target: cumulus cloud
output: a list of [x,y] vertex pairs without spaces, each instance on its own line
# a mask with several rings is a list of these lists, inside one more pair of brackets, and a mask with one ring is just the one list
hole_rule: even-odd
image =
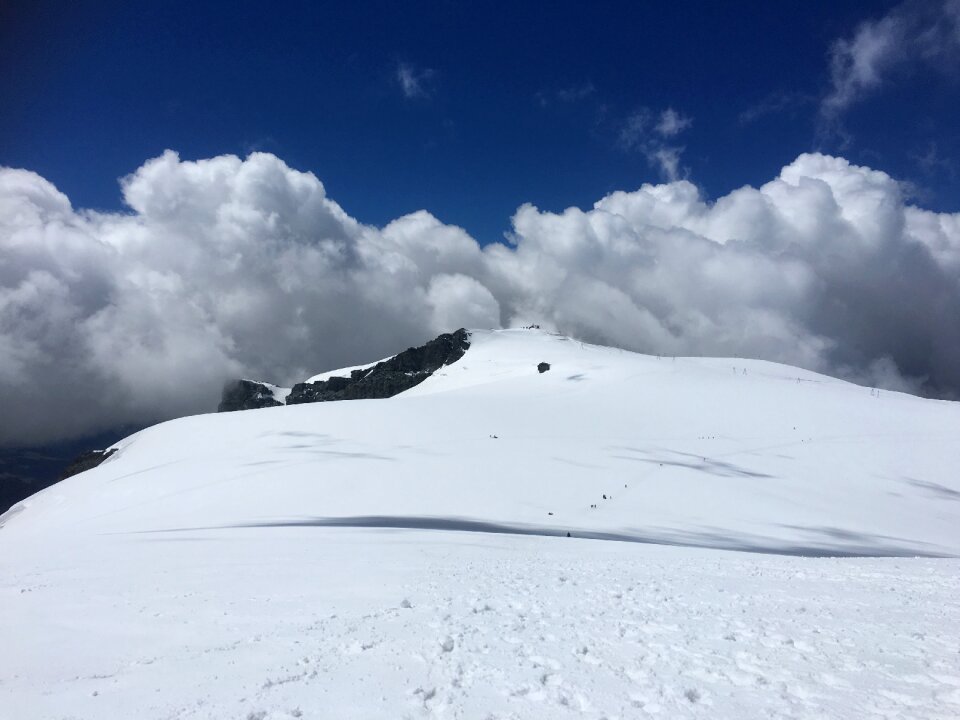
[[878,90],[896,71],[908,71],[921,67],[950,71],[960,60],[960,0],[910,0],[897,6],[881,18],[867,21],[858,26],[852,37],[837,40],[830,49],[830,89],[823,98],[820,109],[821,121],[825,129],[836,129],[843,113],[850,107]]
[[329,196],[320,180],[265,153],[186,162],[169,152],[148,162],[121,182],[128,213],[101,213],[76,208],[52,184],[32,172],[0,168],[0,384],[6,421],[0,424],[0,445],[27,445],[213,409],[224,380],[242,375],[287,384],[322,370],[369,361],[460,326],[509,326],[535,323],[588,340],[647,352],[758,357],[786,362],[880,386],[954,395],[960,387],[960,216],[926,211],[906,203],[898,183],[883,173],[820,154],[802,155],[761,188],[745,187],[709,203],[685,180],[609,194],[589,209],[549,213],[523,204],[513,218],[512,244],[481,247],[464,231],[420,210],[376,229],[351,217]]

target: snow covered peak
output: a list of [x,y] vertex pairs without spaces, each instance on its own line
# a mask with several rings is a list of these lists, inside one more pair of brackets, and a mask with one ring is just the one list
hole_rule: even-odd
[[[537,330],[474,330],[464,356],[393,399],[274,407],[253,412],[190,417],[158,425],[118,443],[119,452],[102,466],[31,497],[2,530],[6,536],[118,532],[175,532],[188,527],[240,527],[255,523],[354,522],[354,518],[380,518],[386,524],[453,522],[490,524],[523,532],[562,533],[652,542],[809,554],[960,554],[960,495],[955,438],[960,430],[960,405],[873,390],[782,365],[761,361],[647,356],[588,344]],[[540,362],[550,363],[550,371],[538,373]]]
[[862,389],[847,382],[817,373],[767,361],[720,358],[680,358],[642,354],[631,351],[586,343],[567,336],[535,328],[475,329],[469,331],[471,346],[463,360],[440,371],[415,389],[404,394],[424,394],[536,376],[539,362],[549,362],[551,377],[537,382],[550,382],[557,391],[574,390],[568,383],[590,382],[611,383],[624,382],[632,384],[638,380],[638,372],[660,374],[668,370],[674,376],[681,368],[681,374],[705,375],[710,378],[716,377],[718,369],[725,377],[735,367],[738,374],[748,374],[752,371],[764,378]]

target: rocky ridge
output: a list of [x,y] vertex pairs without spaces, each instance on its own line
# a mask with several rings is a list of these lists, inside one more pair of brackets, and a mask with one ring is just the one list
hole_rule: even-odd
[[240,379],[226,384],[223,390],[221,402],[218,407],[218,412],[257,409],[266,407],[281,406],[285,404],[276,399],[271,388],[263,383],[245,379]]
[[452,333],[445,333],[419,347],[411,347],[395,356],[369,367],[351,371],[348,377],[332,377],[321,381],[297,383],[283,402],[278,401],[268,384],[247,380],[234,381],[226,385],[218,411],[222,412],[307,403],[345,400],[390,398],[421,383],[442,367],[453,363],[461,358],[470,345],[469,332],[462,328]]

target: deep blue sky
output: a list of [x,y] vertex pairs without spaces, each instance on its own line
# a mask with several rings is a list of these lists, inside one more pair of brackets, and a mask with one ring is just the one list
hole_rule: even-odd
[[[905,65],[892,71],[881,87],[850,107],[841,118],[848,138],[817,132],[820,103],[830,89],[830,50],[836,40],[851,37],[861,22],[882,17],[896,5],[890,2],[614,3],[405,3],[123,2],[67,3],[35,1],[0,4],[0,164],[34,170],[55,183],[78,207],[121,208],[117,179],[169,147],[188,159],[260,149],[273,152],[297,169],[313,171],[323,180],[330,195],[361,221],[378,224],[424,207],[445,222],[459,224],[484,243],[501,238],[517,205],[529,201],[546,210],[588,205],[614,189],[632,189],[662,176],[643,153],[623,147],[620,134],[630,115],[646,108],[653,116],[670,107],[693,120],[676,139],[687,176],[713,198],[741,185],[766,182],[803,150],[822,149],[915,183],[921,204],[932,209],[960,211],[960,128],[957,74]],[[422,79],[423,94],[407,98],[397,77],[401,65]]]

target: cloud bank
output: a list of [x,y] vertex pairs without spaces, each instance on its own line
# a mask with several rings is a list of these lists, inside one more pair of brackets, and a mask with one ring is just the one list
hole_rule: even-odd
[[678,181],[607,195],[588,210],[572,208],[555,215],[525,204],[514,214],[511,244],[481,247],[463,230],[420,210],[379,228],[360,223],[329,198],[320,180],[266,153],[186,161],[169,151],[121,181],[127,213],[100,213],[75,208],[50,182],[30,171],[0,168],[0,391],[4,399],[0,445],[35,444],[213,409],[224,380],[242,375],[287,384],[319,371],[376,359],[455,327],[515,326],[532,322],[591,341],[652,353],[757,357],[781,361],[881,386],[953,396],[960,387],[960,214],[936,214],[907,204],[897,182],[885,174],[821,154],[802,155],[761,188],[745,187],[707,203],[692,183]]

